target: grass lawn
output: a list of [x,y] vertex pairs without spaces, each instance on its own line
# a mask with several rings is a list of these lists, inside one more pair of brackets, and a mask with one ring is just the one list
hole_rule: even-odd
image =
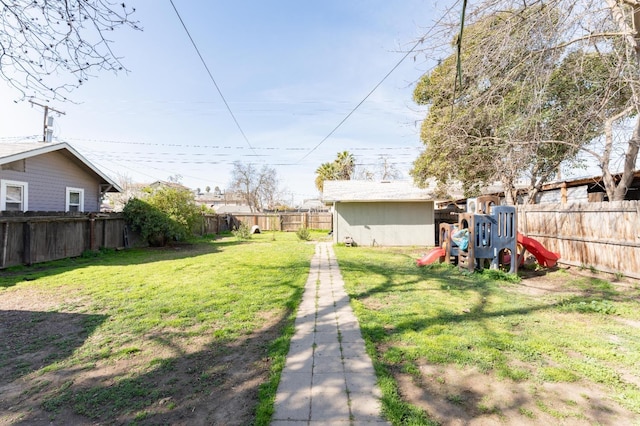
[[557,270],[544,274],[529,271],[519,280],[509,280],[501,273],[464,274],[446,265],[422,268],[415,267],[415,260],[421,253],[415,249],[353,248],[337,246],[335,250],[351,302],[358,318],[383,391],[383,410],[392,424],[586,424],[640,424],[640,285],[636,282],[615,282],[586,271]]
[[[292,323],[306,280],[315,245],[298,241],[294,233],[264,233],[244,242],[228,237],[159,249],[136,249],[0,271],[0,424],[250,424],[267,425],[270,419],[273,400],[293,330]],[[640,424],[640,287],[637,282],[613,282],[584,270],[581,274],[559,270],[544,274],[529,272],[519,281],[494,273],[466,275],[446,266],[416,268],[417,250],[336,246],[335,251],[383,391],[383,411],[393,425],[450,424],[569,424]],[[314,239],[326,239],[326,233],[314,233]]]
[[250,424],[264,424],[269,420],[272,400],[293,329],[292,322],[307,276],[315,245],[299,241],[294,233],[262,233],[245,242],[228,237],[159,249],[136,249],[1,271],[0,285],[0,424]]

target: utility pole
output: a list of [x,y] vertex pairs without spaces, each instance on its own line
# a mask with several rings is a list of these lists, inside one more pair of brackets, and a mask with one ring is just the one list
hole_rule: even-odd
[[61,115],[65,115],[65,112],[60,111],[46,105],[41,104],[31,100],[29,102],[33,105],[41,106],[44,110],[43,131],[43,138],[42,142],[51,142],[51,139],[53,130],[49,131],[49,129],[53,124],[53,116],[49,123],[49,111],[55,112]]

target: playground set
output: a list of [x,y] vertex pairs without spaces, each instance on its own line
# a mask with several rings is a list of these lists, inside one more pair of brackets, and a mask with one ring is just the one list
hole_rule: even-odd
[[534,256],[541,266],[549,268],[554,267],[560,257],[559,253],[551,252],[538,242],[517,232],[517,221],[516,208],[512,206],[499,206],[499,197],[491,196],[477,197],[475,205],[468,205],[468,212],[459,214],[458,224],[441,223],[439,228],[440,238],[440,247],[435,248],[416,261],[418,266],[423,266],[437,262],[456,263],[460,269],[471,271],[483,268],[487,262],[492,269],[508,268],[509,273],[517,273],[518,265],[524,263],[524,255],[527,251]]

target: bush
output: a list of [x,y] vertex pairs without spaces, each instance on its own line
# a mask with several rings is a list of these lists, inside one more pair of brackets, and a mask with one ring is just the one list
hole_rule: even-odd
[[232,231],[232,233],[237,239],[242,240],[249,240],[252,236],[251,232],[251,228],[247,225],[245,223],[241,222],[239,228],[235,230]]
[[308,228],[301,228],[296,231],[296,234],[299,240],[304,241],[309,241],[311,238],[310,232]]
[[132,229],[140,234],[143,240],[147,241],[152,246],[164,246],[169,240],[178,238],[181,233],[180,228],[169,216],[145,201],[135,198],[128,201],[123,210],[126,221]]
[[150,205],[155,207],[168,216],[174,223],[177,240],[185,239],[193,235],[199,228],[203,222],[203,209],[195,204],[194,196],[189,190],[169,187],[165,187],[152,191],[145,199]]

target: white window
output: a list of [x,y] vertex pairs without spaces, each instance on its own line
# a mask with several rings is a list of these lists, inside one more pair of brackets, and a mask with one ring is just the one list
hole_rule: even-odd
[[2,180],[0,186],[0,210],[5,211],[28,211],[28,183],[8,180]]
[[84,212],[84,189],[67,187],[66,190],[66,212]]

